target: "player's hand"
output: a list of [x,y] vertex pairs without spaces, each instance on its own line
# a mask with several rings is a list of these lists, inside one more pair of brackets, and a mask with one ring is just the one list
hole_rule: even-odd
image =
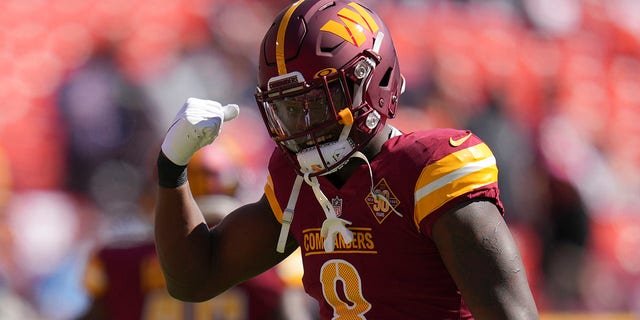
[[223,105],[216,101],[193,98],[189,98],[185,103],[177,114],[163,141],[161,148],[165,156],[172,162],[181,166],[185,166],[196,151],[205,146],[213,142],[220,132],[224,122],[234,119],[239,114],[239,107],[235,104],[231,104]]

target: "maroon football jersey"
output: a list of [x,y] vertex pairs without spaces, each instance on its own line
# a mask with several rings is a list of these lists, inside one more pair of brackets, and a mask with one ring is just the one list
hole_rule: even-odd
[[[347,227],[353,232],[353,241],[347,244],[339,235],[336,239],[334,252],[326,253],[320,232],[325,215],[309,186],[303,183],[295,209],[290,231],[301,247],[304,270],[303,282],[306,291],[320,303],[320,310],[322,319],[473,319],[458,289],[446,269],[430,234],[430,229],[437,217],[456,204],[474,198],[486,198],[495,203],[502,213],[503,208],[499,199],[495,158],[485,143],[467,131],[448,129],[438,129],[401,135],[387,141],[378,155],[370,161],[376,193],[383,194],[388,201],[381,201],[372,195],[369,171],[366,164],[362,164],[339,190],[324,177],[318,177],[321,189],[330,201],[339,217],[352,223]],[[269,178],[264,190],[279,222],[289,199],[296,175],[281,151],[276,149],[269,163]]]

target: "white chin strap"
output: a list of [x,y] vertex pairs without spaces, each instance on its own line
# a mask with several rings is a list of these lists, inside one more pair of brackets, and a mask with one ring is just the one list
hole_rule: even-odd
[[[325,252],[333,252],[335,248],[336,236],[340,234],[345,243],[349,244],[353,239],[353,233],[346,227],[352,223],[337,216],[331,203],[321,190],[317,177],[310,177],[307,172],[304,176],[297,176],[286,208],[283,214],[282,224],[276,251],[284,254],[284,252],[291,222],[293,221],[294,210],[303,180],[311,187],[315,197],[325,213],[326,218],[321,227],[321,236],[325,238],[324,243]],[[349,158],[359,158],[365,161],[369,170],[369,174],[371,181],[371,186],[370,191],[374,198],[378,199],[387,203],[394,213],[403,218],[403,215],[394,208],[386,197],[374,190],[372,171],[370,164],[366,156],[358,150]]]
[[[352,126],[344,126],[340,136],[337,141],[325,143],[319,146],[319,151],[315,146],[304,150],[297,153],[296,156],[300,169],[304,173],[313,173],[318,171],[316,170],[323,170],[336,164],[344,160],[346,154],[349,154],[354,148],[354,144],[348,137]],[[337,167],[321,175],[325,175],[336,171],[340,166]]]

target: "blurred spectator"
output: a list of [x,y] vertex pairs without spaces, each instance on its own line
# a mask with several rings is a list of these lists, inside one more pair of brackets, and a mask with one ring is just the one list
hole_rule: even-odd
[[[59,89],[58,103],[69,138],[67,154],[67,189],[72,192],[77,192],[88,195],[103,208],[114,202],[137,202],[135,197],[141,193],[143,185],[150,183],[152,176],[145,168],[150,160],[149,153],[158,136],[156,112],[141,90],[121,71],[113,47],[104,47],[97,50],[86,63],[69,73]],[[129,171],[130,175],[117,174],[124,170]],[[112,188],[114,182],[119,184],[119,188]],[[113,181],[117,177],[125,180]]]
[[562,311],[576,311],[583,310],[585,306],[581,296],[580,284],[588,257],[587,250],[590,243],[590,218],[584,202],[577,190],[571,183],[553,174],[541,161],[541,167],[538,172],[540,181],[544,184],[545,196],[542,200],[545,208],[543,216],[539,217],[538,232],[542,245],[542,271],[544,276],[545,299],[544,304],[550,309]]
[[32,304],[37,314],[48,320],[69,319],[84,308],[86,301],[79,283],[80,274],[78,266],[84,265],[84,257],[93,240],[84,228],[91,229],[91,213],[87,211],[83,202],[67,194],[55,191],[36,191],[32,190],[14,194],[7,207],[5,219],[0,219],[0,224],[6,223],[11,232],[8,245],[3,247],[3,252],[8,258],[8,264],[3,265],[10,287]]

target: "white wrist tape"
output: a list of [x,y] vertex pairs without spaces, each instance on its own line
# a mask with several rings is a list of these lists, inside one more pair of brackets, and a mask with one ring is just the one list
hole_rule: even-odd
[[177,165],[186,165],[194,153],[201,148],[213,142],[220,132],[224,122],[234,119],[239,114],[239,106],[234,104],[222,105],[219,102],[194,98],[189,98],[177,114],[163,141],[161,149],[167,158]]

